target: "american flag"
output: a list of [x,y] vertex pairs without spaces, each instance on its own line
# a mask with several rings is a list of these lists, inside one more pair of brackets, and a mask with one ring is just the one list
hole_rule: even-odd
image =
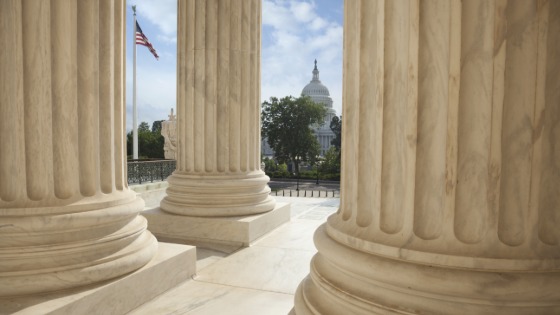
[[158,61],[159,57],[156,51],[151,44],[148,39],[143,33],[137,21],[136,24],[136,44],[138,44],[146,46]]

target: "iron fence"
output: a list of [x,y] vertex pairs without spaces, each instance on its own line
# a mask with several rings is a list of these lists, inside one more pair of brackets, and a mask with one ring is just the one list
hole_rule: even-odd
[[170,174],[176,169],[176,160],[149,160],[147,161],[130,161],[127,163],[128,179],[128,183],[131,184],[136,183],[140,184],[148,182],[161,181],[165,181]]
[[272,190],[270,194],[274,196],[295,197],[299,197],[326,198],[340,198],[340,192],[337,190],[306,190],[302,189],[298,190],[290,189],[279,189],[275,190]]

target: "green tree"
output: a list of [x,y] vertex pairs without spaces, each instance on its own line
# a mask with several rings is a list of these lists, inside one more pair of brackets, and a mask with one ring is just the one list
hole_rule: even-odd
[[146,122],[141,122],[138,127],[138,133],[140,134],[142,132],[150,132],[149,124]]
[[335,135],[334,139],[331,140],[331,144],[335,147],[338,152],[340,152],[341,148],[341,142],[342,122],[342,117],[334,116],[331,121],[330,124],[330,128],[334,134]]
[[[341,157],[341,143],[342,121],[342,116],[338,117],[336,116],[334,117],[333,117],[330,123],[330,128],[334,134],[335,135],[334,139],[331,140],[331,144],[335,150],[336,152],[336,160],[334,163],[338,165],[338,169],[340,169]],[[340,172],[339,170],[336,172]]]
[[162,124],[163,121],[164,123],[164,120],[156,120],[158,121],[154,121],[152,125],[152,133],[154,133],[161,134]]
[[265,171],[267,174],[272,173],[278,170],[278,167],[273,159],[270,159],[267,157],[263,159],[263,161],[265,164]]
[[150,152],[149,158],[159,158],[163,159],[165,156],[164,152],[164,148],[165,138],[161,135],[161,131],[163,119],[158,121],[154,121],[152,125],[151,132]]
[[[164,144],[164,138],[161,134],[161,121],[155,121],[152,125],[151,130],[147,122],[141,122],[138,127],[138,140],[139,158],[164,158],[164,152],[163,148]],[[132,155],[133,135],[131,130],[127,135],[127,155]]]
[[340,158],[339,151],[333,146],[327,150],[321,164],[320,165],[320,169],[321,173],[328,174],[333,174],[340,173]]
[[310,161],[319,154],[320,147],[312,129],[310,127],[315,124],[322,125],[326,113],[326,109],[323,105],[315,103],[307,96],[302,96],[298,98],[292,96],[288,96],[280,99],[272,96],[269,101],[265,101],[262,105],[262,136],[267,138],[270,146],[274,151],[276,160],[280,163],[284,163],[291,160],[294,164],[296,173],[299,175],[299,163]]

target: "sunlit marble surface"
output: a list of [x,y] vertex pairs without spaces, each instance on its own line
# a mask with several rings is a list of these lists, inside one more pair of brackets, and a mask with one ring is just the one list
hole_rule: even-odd
[[158,208],[147,210],[141,214],[148,220],[148,228],[160,241],[169,242],[183,243],[200,247],[216,249],[230,253],[238,249],[251,244],[259,238],[290,220],[290,205],[286,203],[278,203],[273,210],[260,214],[229,217],[202,217],[171,214]]
[[317,227],[324,222],[328,216],[337,210],[340,199],[275,197],[279,203],[290,202],[292,209],[292,220],[257,241],[250,247],[242,249],[226,257],[217,252],[204,249],[197,249],[198,262],[197,267],[197,275],[190,280],[148,302],[130,313],[135,315],[146,314],[198,314],[242,314],[246,315],[259,314],[288,314],[293,306],[294,294],[298,284],[309,273],[309,263],[316,250],[313,244],[313,234]]
[[[139,270],[117,279],[98,284],[80,287],[74,289],[54,292],[38,295],[0,298],[0,315],[16,314],[21,315],[49,314],[53,315],[58,314],[62,315],[71,314],[75,315],[86,314],[123,314],[137,307],[143,303],[176,286],[191,278],[195,271],[195,248],[191,246],[159,242],[158,247],[158,253],[152,261]],[[203,254],[201,263],[205,263]]]

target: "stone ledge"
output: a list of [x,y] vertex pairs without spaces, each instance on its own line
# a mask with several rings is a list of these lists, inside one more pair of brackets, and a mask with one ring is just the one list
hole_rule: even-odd
[[125,314],[166,291],[189,279],[196,273],[196,248],[191,246],[163,243],[159,243],[158,252],[155,258],[145,266],[138,270],[125,276],[102,283],[69,290],[61,291],[40,295],[13,297],[0,299],[0,314],[16,314],[20,315],[33,314]]
[[248,246],[256,240],[271,231],[290,220],[290,204],[286,203],[278,203],[273,210],[260,214],[247,216],[225,217],[195,217],[171,214],[156,208],[144,211],[142,215],[148,219],[148,229],[161,241],[181,243],[218,250],[223,252],[230,253],[242,247]]

